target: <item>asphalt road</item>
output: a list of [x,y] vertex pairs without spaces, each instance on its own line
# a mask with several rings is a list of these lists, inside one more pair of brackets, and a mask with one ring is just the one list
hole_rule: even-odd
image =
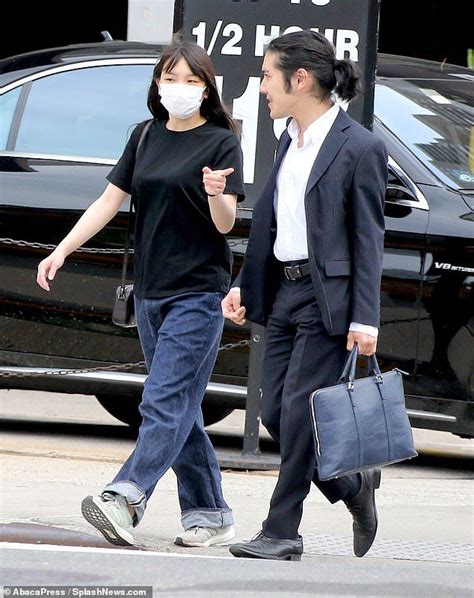
[[[125,550],[112,547],[83,521],[78,508],[82,495],[96,491],[112,476],[134,447],[134,439],[126,427],[107,414],[93,397],[0,390],[2,425],[0,457],[2,484],[0,526],[3,536],[1,567],[2,584],[74,585],[78,586],[127,585],[152,586],[154,595],[229,598],[236,596],[349,596],[458,597],[474,595],[472,560],[474,535],[474,513],[472,473],[473,441],[459,439],[449,434],[415,430],[416,445],[421,456],[415,461],[385,468],[378,497],[380,528],[376,543],[367,557],[357,560],[351,553],[350,521],[343,505],[330,506],[315,489],[307,497],[301,530],[305,543],[305,554],[301,563],[266,562],[231,558],[226,547],[184,550],[172,544],[179,527],[179,506],[176,499],[176,481],[170,472],[159,483],[136,535],[137,547]],[[266,513],[277,472],[223,470],[224,493],[234,509],[238,541],[256,533]],[[209,429],[214,443],[221,454],[238,453],[242,444],[243,413],[237,412]],[[278,461],[266,434],[262,429],[262,445],[269,460]]]
[[441,597],[472,598],[472,573],[467,566],[435,563],[403,562],[326,557],[304,560],[298,563],[176,555],[168,555],[103,549],[48,547],[30,547],[18,545],[14,547],[5,546],[2,550],[3,585],[25,584],[31,585],[114,586],[136,585],[153,587],[153,596],[204,598],[239,598],[252,596],[305,597],[323,596],[340,598],[353,596],[376,597],[430,598]]

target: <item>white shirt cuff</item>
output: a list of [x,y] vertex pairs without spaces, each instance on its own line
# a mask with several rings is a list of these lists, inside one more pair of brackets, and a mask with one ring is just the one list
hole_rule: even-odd
[[351,331],[357,332],[361,332],[369,335],[373,337],[377,338],[378,336],[379,331],[377,327],[370,326],[355,322],[351,322],[349,329]]
[[240,291],[240,287],[232,287],[229,292],[234,291]]

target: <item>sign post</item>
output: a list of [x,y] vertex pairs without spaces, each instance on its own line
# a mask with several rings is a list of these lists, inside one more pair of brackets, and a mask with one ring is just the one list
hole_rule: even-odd
[[[362,82],[362,93],[348,105],[343,106],[353,118],[371,130],[372,125],[377,49],[377,38],[380,0],[278,0],[175,0],[174,32],[180,34],[182,39],[194,41],[204,48],[212,59],[223,100],[236,120],[241,122],[241,141],[244,157],[244,180],[246,188],[244,207],[252,208],[260,194],[271,168],[276,144],[286,125],[286,119],[271,121],[265,100],[259,90],[261,79],[261,68],[266,45],[272,38],[294,31],[310,29],[320,32],[334,44],[337,59],[350,59],[359,64]],[[249,468],[269,467],[260,455],[258,431],[259,426],[261,365],[264,329],[253,324],[251,335],[253,340],[250,355],[243,454],[237,465]]]

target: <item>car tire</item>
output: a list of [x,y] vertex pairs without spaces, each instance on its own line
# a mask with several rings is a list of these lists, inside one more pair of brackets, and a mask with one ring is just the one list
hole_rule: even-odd
[[[138,430],[142,419],[139,410],[139,405],[141,401],[141,395],[124,397],[119,395],[100,394],[95,396],[104,409],[111,415],[120,421],[128,425],[134,430]],[[203,405],[203,414],[205,426],[209,426],[222,420],[234,410],[225,406],[207,405]]]
[[209,405],[204,404],[202,408],[204,421],[205,426],[209,426],[216,423],[227,417],[234,409],[223,406]]
[[95,396],[103,408],[111,415],[120,421],[129,425],[133,430],[138,430],[142,419],[138,408],[141,401],[141,396],[139,395],[126,396],[103,394],[99,394]]

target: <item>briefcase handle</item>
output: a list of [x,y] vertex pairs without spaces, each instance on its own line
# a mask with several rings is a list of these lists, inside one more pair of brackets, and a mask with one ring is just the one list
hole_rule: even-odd
[[[356,342],[353,348],[347,357],[340,377],[337,383],[344,383],[348,378],[349,388],[353,388],[355,378],[356,366],[359,353],[358,352],[358,345]],[[377,361],[375,354],[367,358],[369,362],[370,372],[374,371],[377,383],[383,383],[382,374]]]

